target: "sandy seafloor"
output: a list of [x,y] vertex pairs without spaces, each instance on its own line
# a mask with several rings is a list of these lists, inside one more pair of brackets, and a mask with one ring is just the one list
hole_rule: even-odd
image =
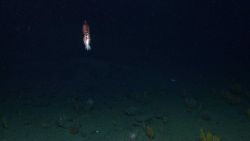
[[[250,106],[250,98],[242,96],[242,101],[238,104],[229,104],[225,99],[221,93],[230,87],[231,83],[222,73],[208,73],[197,70],[177,70],[172,69],[162,71],[152,68],[121,65],[114,64],[103,61],[88,60],[86,61],[73,61],[65,63],[56,64],[51,62],[45,65],[39,66],[38,62],[23,64],[13,69],[6,85],[1,87],[0,108],[1,119],[0,134],[0,141],[133,141],[145,141],[149,140],[158,141],[198,141],[201,128],[214,134],[219,136],[222,141],[250,141],[250,117],[247,117],[246,111]],[[145,132],[147,127],[154,129],[154,139],[149,139]],[[187,98],[194,101],[191,110],[186,103]],[[231,82],[240,84],[246,91],[247,85],[244,80],[241,82]],[[135,140],[130,138],[131,134],[136,134]]]

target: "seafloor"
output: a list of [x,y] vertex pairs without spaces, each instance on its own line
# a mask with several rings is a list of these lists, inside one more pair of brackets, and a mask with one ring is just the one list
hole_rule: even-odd
[[155,141],[200,141],[201,129],[218,137],[223,141],[250,141],[250,92],[248,80],[243,80],[249,78],[244,74],[240,74],[239,79],[230,78],[222,71],[205,71],[201,69],[156,69],[153,67],[144,67],[123,65],[90,59],[84,61],[78,61],[74,60],[67,62],[55,63],[51,62],[47,63],[41,63],[37,62],[29,63],[21,63],[9,71],[9,76],[5,85],[1,85],[0,108],[0,140],[3,141],[144,141],[148,140]]

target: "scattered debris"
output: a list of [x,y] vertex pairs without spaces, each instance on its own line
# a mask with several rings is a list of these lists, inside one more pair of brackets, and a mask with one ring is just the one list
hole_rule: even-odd
[[147,137],[151,140],[155,138],[155,132],[153,128],[151,127],[146,127],[146,133]]
[[132,132],[130,133],[128,138],[130,138],[127,140],[131,141],[135,141],[136,140],[138,135],[137,134],[136,132]]

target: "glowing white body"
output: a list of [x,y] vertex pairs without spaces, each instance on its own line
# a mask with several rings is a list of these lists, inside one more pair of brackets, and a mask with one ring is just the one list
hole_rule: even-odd
[[85,46],[85,49],[88,50],[86,51],[91,50],[90,42],[91,40],[90,33],[90,29],[88,24],[86,20],[85,19],[82,30],[83,34],[83,42]]
[[85,49],[88,50],[86,51],[91,50],[90,41],[90,35],[89,34],[85,34],[83,40],[85,47]]

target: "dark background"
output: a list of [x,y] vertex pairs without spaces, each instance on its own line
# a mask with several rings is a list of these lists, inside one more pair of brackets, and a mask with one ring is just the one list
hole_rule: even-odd
[[[114,63],[144,65],[162,68],[167,68],[174,67],[184,69],[188,67],[214,68],[242,70],[248,72],[249,67],[250,37],[250,2],[244,1],[224,0],[220,1],[214,0],[191,0],[187,1],[183,0],[172,0],[166,1],[156,0],[152,1],[146,0],[112,0],[108,1],[100,0],[53,0],[49,1],[41,0],[1,0],[1,64],[2,70],[8,72],[14,65],[37,61],[48,62],[52,61],[59,62],[66,62],[72,59],[78,59],[91,58],[109,61]],[[92,40],[91,44],[92,48],[91,52],[86,52],[82,43],[82,25],[85,18],[90,26]]]

